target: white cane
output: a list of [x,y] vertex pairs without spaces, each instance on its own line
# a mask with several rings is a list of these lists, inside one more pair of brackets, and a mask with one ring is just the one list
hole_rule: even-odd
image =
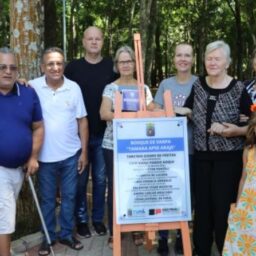
[[51,242],[47,228],[42,214],[40,206],[38,200],[37,194],[36,194],[33,182],[30,176],[28,176],[28,180],[29,182],[30,188],[32,192],[34,199],[38,212],[44,232],[46,239],[47,242],[50,247],[51,254],[54,256],[55,256],[51,243]]

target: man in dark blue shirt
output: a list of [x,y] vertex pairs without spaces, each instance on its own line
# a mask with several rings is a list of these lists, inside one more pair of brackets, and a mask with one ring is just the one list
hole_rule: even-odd
[[21,86],[15,82],[17,78],[18,70],[14,54],[9,48],[0,48],[0,137],[0,216],[0,256],[10,256],[10,234],[14,232],[15,228],[16,202],[23,180],[23,169],[26,169],[26,176],[33,174],[38,168],[38,163],[37,158],[43,139],[44,127],[43,129],[42,115],[40,103],[37,95],[33,89]]

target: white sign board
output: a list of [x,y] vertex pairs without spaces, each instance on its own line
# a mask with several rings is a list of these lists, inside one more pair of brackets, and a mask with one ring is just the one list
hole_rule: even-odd
[[187,136],[187,120],[183,117],[168,118],[163,118],[123,119],[113,119],[114,149],[114,176],[117,224],[123,224],[184,221],[191,220],[190,185],[189,182],[189,166]]

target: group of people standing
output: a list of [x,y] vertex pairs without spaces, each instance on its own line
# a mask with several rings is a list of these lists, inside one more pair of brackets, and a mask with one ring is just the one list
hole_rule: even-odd
[[[86,238],[91,236],[86,196],[88,179],[90,170],[92,174],[93,191],[92,224],[96,233],[100,235],[105,235],[107,231],[103,221],[105,204],[106,176],[105,163],[102,148],[102,141],[106,123],[100,119],[99,111],[103,89],[109,83],[115,79],[116,75],[113,70],[113,61],[109,58],[104,58],[100,55],[103,44],[103,35],[100,29],[93,27],[89,27],[84,31],[83,44],[86,53],[83,58],[70,62],[65,68],[65,63],[63,51],[56,47],[50,47],[42,53],[41,64],[42,76],[28,82],[29,87],[20,84],[18,78],[18,68],[14,52],[6,47],[0,49],[0,104],[3,104],[1,112],[1,143],[0,158],[1,174],[0,207],[0,256],[10,256],[10,234],[14,232],[16,201],[23,179],[23,169],[28,176],[38,170],[40,204],[47,229],[51,240],[51,245],[44,239],[39,249],[38,255],[50,255],[50,247],[57,241],[75,250],[80,250],[84,247],[77,237]],[[56,195],[59,188],[61,203],[58,219],[60,230],[56,233]],[[78,236],[73,236],[75,228]]]
[[[16,201],[23,179],[23,169],[29,176],[38,170],[40,203],[52,246],[57,240],[75,250],[80,250],[84,247],[77,238],[87,238],[91,237],[90,220],[98,236],[108,233],[103,221],[104,215],[106,185],[108,189],[108,209],[109,247],[113,246],[113,132],[112,121],[114,117],[113,111],[115,107],[115,92],[134,87],[137,83],[135,76],[135,58],[133,50],[128,46],[122,46],[117,50],[114,59],[102,57],[101,52],[104,40],[102,31],[96,27],[88,27],[84,32],[83,40],[84,56],[65,65],[64,55],[61,49],[54,47],[46,49],[42,55],[41,66],[43,76],[30,81],[27,87],[16,82],[18,69],[14,53],[8,48],[0,48],[0,102],[1,108],[0,131],[1,138],[0,149],[0,256],[10,256],[10,234],[14,232]],[[249,169],[246,158],[255,159],[255,155],[249,152],[254,148],[256,119],[251,120],[248,127],[248,120],[251,115],[251,106],[256,94],[254,88],[256,84],[255,78],[244,84],[228,75],[227,71],[231,61],[229,45],[222,41],[216,41],[207,45],[205,53],[205,62],[206,76],[198,77],[191,73],[194,60],[192,46],[187,43],[181,43],[176,46],[174,54],[175,75],[162,81],[154,99],[147,85],[144,85],[147,109],[156,111],[164,106],[163,95],[166,90],[171,90],[174,109],[177,115],[188,116],[189,152],[192,204],[194,210],[193,235],[195,255],[204,256],[211,255],[211,249],[214,240],[219,252],[223,250],[227,227],[230,205],[241,197],[246,178],[243,169],[243,152],[245,137],[247,133],[247,148],[244,154],[244,163]],[[168,255],[168,231],[160,231],[158,249],[159,255]],[[55,199],[58,187],[61,195],[61,206],[59,216],[60,232],[56,233]],[[91,217],[88,211],[88,205],[86,196],[88,180],[91,171],[93,203]],[[39,255],[50,255],[50,247],[45,238],[39,250]],[[175,248],[177,252],[182,252],[181,234],[177,231]],[[256,53],[254,53],[253,62],[256,70]],[[73,235],[75,228],[77,236]]]

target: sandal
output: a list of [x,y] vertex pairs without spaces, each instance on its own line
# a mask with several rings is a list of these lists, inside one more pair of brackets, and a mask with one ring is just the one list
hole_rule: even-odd
[[113,238],[111,235],[108,239],[108,245],[110,249],[113,249]]
[[133,241],[136,246],[140,246],[143,245],[144,239],[144,234],[140,232],[132,232],[132,235]]
[[49,245],[47,241],[45,240],[44,240],[41,245],[39,249],[38,254],[40,256],[46,256],[50,254],[51,252],[50,247],[51,246],[55,244],[56,242],[57,241],[53,241],[52,240],[51,245]]
[[60,243],[65,245],[71,248],[72,249],[77,250],[81,250],[83,248],[83,244],[78,240],[74,237],[69,238],[71,239],[60,239],[59,242]]

